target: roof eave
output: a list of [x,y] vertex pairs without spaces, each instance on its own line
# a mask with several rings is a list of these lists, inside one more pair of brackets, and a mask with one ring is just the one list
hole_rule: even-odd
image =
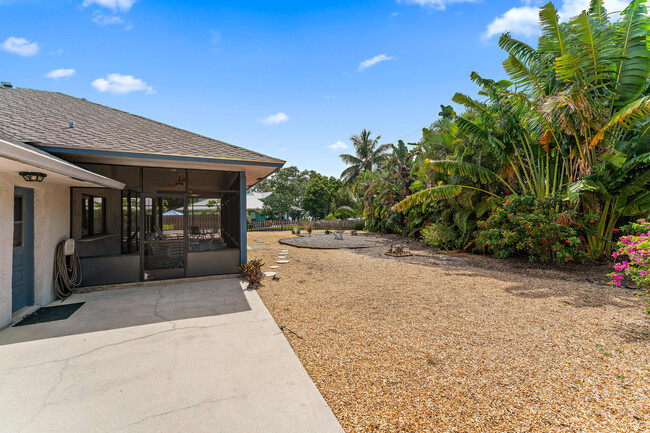
[[42,153],[23,145],[19,145],[10,141],[0,138],[0,157],[1,157],[64,176],[74,180],[90,183],[99,186],[112,189],[122,189],[126,186],[124,183],[102,176],[77,166],[74,164],[51,155]]

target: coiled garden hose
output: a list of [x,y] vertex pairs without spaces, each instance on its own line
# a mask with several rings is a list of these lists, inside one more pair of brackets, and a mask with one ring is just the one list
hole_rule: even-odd
[[76,246],[71,256],[65,256],[65,241],[61,241],[57,246],[55,254],[54,273],[54,290],[59,299],[66,299],[73,293],[73,289],[81,284],[82,278],[82,274],[80,260]]

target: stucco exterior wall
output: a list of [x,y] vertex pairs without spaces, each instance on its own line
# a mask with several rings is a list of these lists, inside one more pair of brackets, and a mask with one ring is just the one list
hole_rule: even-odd
[[69,236],[70,202],[69,187],[50,183],[46,180],[41,183],[27,183],[14,174],[0,173],[0,327],[4,327],[11,322],[11,292],[13,241],[13,199],[15,186],[34,189],[34,299],[35,305],[44,305],[55,299],[53,287],[53,275],[54,255],[57,244]]
[[69,238],[70,226],[70,194],[68,186],[49,184],[44,182],[34,189],[35,239],[35,249],[34,253],[35,263],[34,269],[35,273],[34,283],[35,287],[35,304],[44,305],[55,299],[53,283],[54,253],[59,242]]

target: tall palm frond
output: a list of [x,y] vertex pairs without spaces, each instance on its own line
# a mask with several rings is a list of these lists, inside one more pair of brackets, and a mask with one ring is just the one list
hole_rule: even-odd
[[648,48],[648,34],[650,30],[650,21],[645,4],[647,0],[635,0],[624,10],[622,20],[614,26],[619,32],[621,40],[621,58],[617,66],[617,73],[616,80],[618,84],[616,91],[616,100],[615,105],[619,108],[626,105],[640,96],[646,85],[650,72],[650,52]]

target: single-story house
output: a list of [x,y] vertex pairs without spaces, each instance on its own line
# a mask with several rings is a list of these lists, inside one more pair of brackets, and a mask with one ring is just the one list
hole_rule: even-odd
[[248,192],[246,200],[247,204],[247,210],[248,218],[252,221],[260,221],[267,219],[262,214],[264,204],[263,200],[270,196],[273,192]]
[[[239,264],[246,261],[246,190],[284,165],[284,161],[135,115],[60,93],[18,88],[3,83],[0,87],[0,222],[0,285],[0,328],[11,322],[12,315],[22,314],[34,306],[48,304],[55,296],[52,279],[56,247],[62,240],[73,239],[80,258],[83,286],[88,286],[235,273]],[[187,205],[199,199],[217,200],[220,207],[214,227],[199,227]],[[171,210],[180,208],[181,215],[164,215]]]

